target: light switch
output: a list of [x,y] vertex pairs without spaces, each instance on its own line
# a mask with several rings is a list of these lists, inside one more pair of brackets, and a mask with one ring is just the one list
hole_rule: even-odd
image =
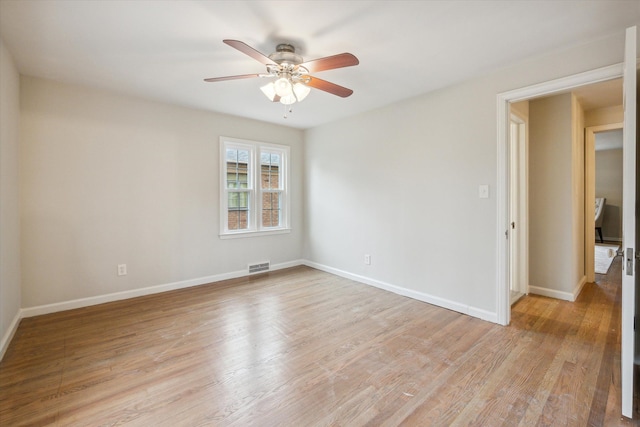
[[489,198],[489,185],[480,185],[479,188],[479,198],[481,198],[485,199]]

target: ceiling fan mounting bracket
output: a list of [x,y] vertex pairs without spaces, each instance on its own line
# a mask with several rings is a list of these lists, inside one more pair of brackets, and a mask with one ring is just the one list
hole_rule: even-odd
[[276,51],[279,52],[288,52],[295,53],[295,48],[293,45],[286,43],[281,43],[276,46]]

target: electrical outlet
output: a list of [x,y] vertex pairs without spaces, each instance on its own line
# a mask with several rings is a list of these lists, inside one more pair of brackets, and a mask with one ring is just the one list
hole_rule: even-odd
[[366,265],[370,265],[371,263],[371,255],[367,254],[365,254],[364,258],[364,262]]
[[125,264],[119,264],[117,267],[117,272],[118,276],[123,276],[127,274],[127,265]]

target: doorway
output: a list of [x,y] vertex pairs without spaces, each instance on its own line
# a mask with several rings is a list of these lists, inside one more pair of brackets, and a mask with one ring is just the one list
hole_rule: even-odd
[[[595,247],[596,134],[600,140],[599,164],[609,163],[609,168],[602,166],[598,200],[603,203],[609,198],[609,205],[602,208],[608,212],[607,237],[621,239],[622,185],[622,148],[621,131],[624,114],[622,103],[622,79],[616,78],[509,104],[510,117],[508,140],[508,228],[507,232],[509,301],[511,305],[528,292],[559,299],[574,301],[586,283],[594,283],[595,250],[610,262],[618,247]],[[617,132],[618,139],[610,138],[602,140],[613,131]],[[611,154],[620,162],[611,167]]]
[[[504,224],[507,228],[498,227],[497,231],[498,253],[497,308],[497,322],[504,325],[508,325],[510,321],[510,276],[509,263],[510,245],[509,239],[510,233],[510,205],[509,200],[510,190],[509,186],[510,168],[508,143],[509,139],[511,115],[510,108],[515,103],[568,92],[585,86],[622,78],[622,63],[568,77],[548,82],[544,84],[527,87],[504,93],[498,95],[498,183],[496,196],[499,208],[498,213],[498,224]],[[526,236],[521,236],[526,240]]]

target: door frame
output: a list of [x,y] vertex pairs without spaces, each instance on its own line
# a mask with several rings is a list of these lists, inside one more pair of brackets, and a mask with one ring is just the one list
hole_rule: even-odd
[[497,217],[496,239],[497,243],[496,320],[500,325],[509,325],[511,316],[509,274],[509,186],[509,152],[508,148],[510,128],[510,103],[561,93],[581,86],[598,83],[623,77],[623,62],[613,65],[546,82],[497,94],[497,189],[496,193]]

